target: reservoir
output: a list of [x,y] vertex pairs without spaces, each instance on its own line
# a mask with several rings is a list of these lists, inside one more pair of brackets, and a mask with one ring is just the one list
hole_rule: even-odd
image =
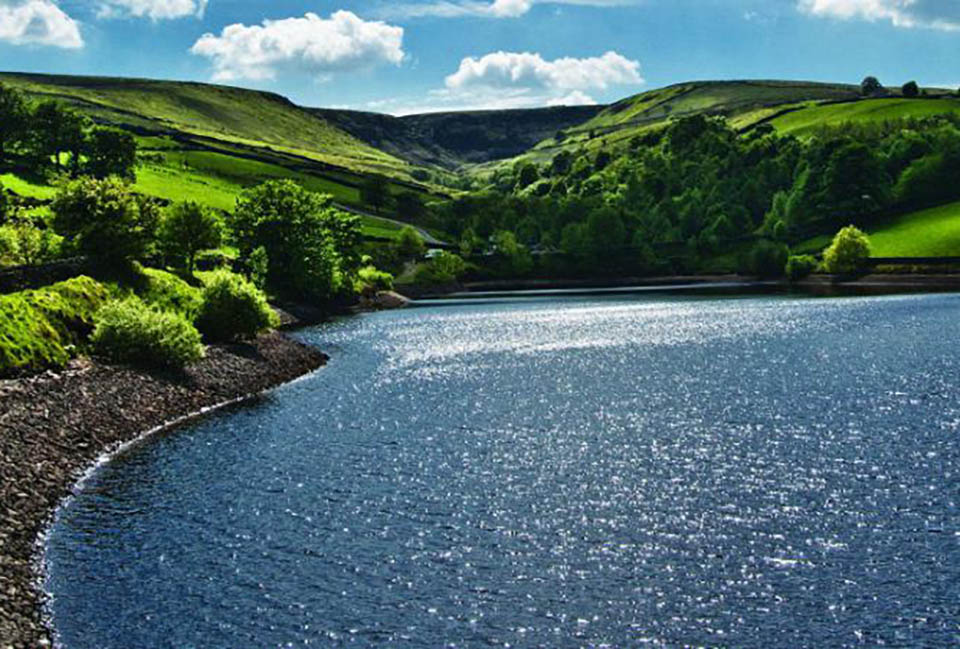
[[815,299],[791,297],[704,297],[646,294],[462,301],[344,319],[295,334],[331,355],[327,368],[245,405],[148,438],[97,467],[57,514],[46,542],[46,582],[57,639],[67,649],[384,646],[427,647],[758,647],[958,646],[960,633],[960,295]]

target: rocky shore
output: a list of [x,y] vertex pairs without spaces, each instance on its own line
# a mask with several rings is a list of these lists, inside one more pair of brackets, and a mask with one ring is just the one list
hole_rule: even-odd
[[0,381],[0,649],[34,649],[52,644],[42,619],[42,595],[36,590],[35,557],[37,540],[54,511],[84,470],[106,451],[172,421],[213,406],[240,399],[294,379],[325,364],[326,356],[279,333],[270,333],[250,344],[210,347],[208,357],[182,374],[149,374],[129,368],[108,366],[89,361],[77,362],[65,371],[12,381]]

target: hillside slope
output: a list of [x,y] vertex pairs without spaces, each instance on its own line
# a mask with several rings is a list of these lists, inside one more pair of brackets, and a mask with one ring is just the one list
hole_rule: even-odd
[[23,90],[34,98],[55,98],[72,105],[98,122],[135,130],[145,134],[178,134],[212,139],[224,143],[243,145],[294,154],[334,165],[363,170],[403,173],[406,163],[359,140],[283,97],[272,93],[208,84],[137,79],[6,73],[0,73],[0,81]]
[[374,113],[313,108],[312,112],[335,126],[372,146],[415,164],[440,166],[452,169],[466,163],[478,163],[517,156],[564,129],[574,128],[595,117],[603,110],[604,106],[579,106],[499,111],[476,111],[426,114],[397,117]]

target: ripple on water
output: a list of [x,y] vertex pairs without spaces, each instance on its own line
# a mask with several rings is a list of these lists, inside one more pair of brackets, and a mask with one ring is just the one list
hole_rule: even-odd
[[366,316],[307,331],[302,337],[336,352],[327,370],[263,399],[133,448],[100,469],[56,518],[47,553],[55,622],[65,647],[204,647],[405,644],[412,646],[853,646],[857,645],[956,646],[960,641],[960,546],[957,423],[957,297],[943,296],[829,300],[753,299],[697,300],[645,296],[438,307]]

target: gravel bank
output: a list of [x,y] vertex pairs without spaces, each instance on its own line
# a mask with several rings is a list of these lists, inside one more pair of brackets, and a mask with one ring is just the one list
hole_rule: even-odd
[[76,363],[65,371],[14,381],[0,381],[0,649],[33,649],[50,645],[50,636],[41,619],[41,594],[37,591],[34,564],[37,539],[56,508],[85,469],[104,452],[163,424],[209,407],[257,393],[303,375],[325,364],[326,355],[274,332],[261,337],[252,344],[210,347],[207,358],[181,375],[150,375],[128,368],[104,366],[96,363]]

